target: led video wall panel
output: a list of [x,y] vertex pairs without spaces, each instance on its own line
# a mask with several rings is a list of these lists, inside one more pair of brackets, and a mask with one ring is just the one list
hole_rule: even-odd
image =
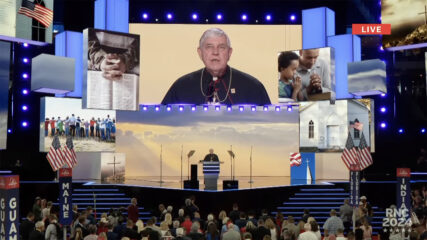
[[[45,45],[52,42],[52,34],[53,24],[51,23],[47,26],[48,22],[53,20],[54,0],[33,1],[25,0],[0,0],[0,39],[8,41],[25,42],[36,45]],[[38,16],[33,18],[29,16]]]
[[7,42],[0,41],[0,99],[0,149],[6,149],[7,139],[7,134],[8,112],[9,81],[10,73],[10,52],[11,44]]
[[66,145],[67,136],[72,136],[75,152],[104,152],[115,151],[116,131],[116,112],[111,110],[102,110],[82,109],[82,99],[66,98],[43,97],[41,101],[40,128],[40,152],[48,152],[52,143],[54,135],[59,135],[59,139],[62,147]]
[[[249,105],[242,109],[235,105],[231,111],[222,105],[219,110],[211,106],[206,110],[201,107],[181,106],[175,105],[170,107],[162,106],[157,108],[153,106],[143,107],[139,112],[129,112],[121,111],[117,113],[117,152],[126,153],[126,177],[151,176],[160,176],[160,155],[162,159],[163,176],[180,176],[181,162],[181,156],[184,162],[184,175],[187,175],[187,157],[189,152],[193,150],[196,152],[189,158],[189,164],[195,164],[204,159],[211,148],[222,163],[220,176],[230,176],[230,158],[229,149],[235,154],[235,176],[250,176],[250,161],[252,156],[253,168],[253,176],[290,176],[289,152],[299,152],[298,105],[288,112],[285,106],[278,112],[273,106],[266,110],[261,107],[253,110]],[[201,174],[201,165],[198,170]]]
[[[244,86],[238,85],[239,71],[251,76],[257,80],[256,87],[265,89],[269,98],[272,103],[278,103],[277,92],[277,53],[282,51],[300,49],[302,48],[302,25],[228,25],[182,24],[130,24],[129,32],[141,35],[141,71],[140,78],[141,82],[139,91],[141,104],[159,104],[165,99],[166,94],[176,80],[188,74],[200,71],[205,66],[198,53],[199,41],[203,33],[210,28],[219,28],[227,34],[230,40],[232,51],[227,65],[235,70],[230,80],[230,74],[226,75],[225,81],[228,89],[228,84],[231,79],[230,95],[235,104],[250,103],[258,94],[248,96],[240,102],[232,97],[246,93]],[[209,95],[209,84],[212,79],[203,79],[206,83],[200,83],[200,72],[189,86],[183,86],[183,90],[190,95],[202,98],[203,100],[184,103],[201,104],[205,102],[202,90],[205,95]],[[205,70],[203,78],[209,75]],[[219,94],[221,101],[225,96]],[[187,99],[176,97],[177,101],[183,99]],[[231,104],[231,100],[224,104]],[[211,59],[214,61],[219,59]]]

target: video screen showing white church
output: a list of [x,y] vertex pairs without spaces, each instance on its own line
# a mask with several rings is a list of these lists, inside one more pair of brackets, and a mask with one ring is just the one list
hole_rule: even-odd
[[355,100],[337,100],[333,104],[329,101],[300,102],[300,152],[341,152],[345,147],[349,131],[355,146],[358,146],[363,135],[367,144],[373,152],[374,146],[370,144],[374,142],[373,137],[374,133],[373,116],[373,101],[369,99],[359,99]]

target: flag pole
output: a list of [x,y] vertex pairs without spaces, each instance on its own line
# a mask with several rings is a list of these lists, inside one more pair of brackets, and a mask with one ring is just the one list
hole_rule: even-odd
[[253,146],[251,146],[250,157],[250,178],[249,183],[253,183],[252,176],[252,154]]

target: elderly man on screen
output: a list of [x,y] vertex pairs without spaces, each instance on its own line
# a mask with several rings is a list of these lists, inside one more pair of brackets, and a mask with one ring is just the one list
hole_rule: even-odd
[[268,95],[262,83],[258,80],[250,75],[228,66],[228,62],[233,51],[231,47],[230,39],[224,31],[218,28],[212,28],[205,31],[200,39],[197,52],[205,67],[194,72],[184,75],[174,82],[163,99],[162,104],[188,103],[193,104],[203,104],[207,103],[214,104],[248,104],[263,105],[271,103]]
[[331,83],[330,72],[329,68],[324,60],[319,58],[320,49],[308,49],[304,50],[300,50],[299,53],[300,56],[299,61],[299,66],[297,70],[298,75],[302,78],[302,92],[304,100],[308,100],[308,96],[313,94],[331,92]]

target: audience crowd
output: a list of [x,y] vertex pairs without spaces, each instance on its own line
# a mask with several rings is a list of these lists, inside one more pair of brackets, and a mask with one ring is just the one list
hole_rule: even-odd
[[[425,226],[425,186],[419,189],[414,189],[412,194],[414,215],[418,217],[417,222],[412,227],[412,231],[405,234],[392,232],[385,234],[382,230],[378,236],[373,236],[373,230],[371,223],[373,216],[373,210],[366,197],[362,195],[358,208],[353,208],[346,199],[338,211],[332,209],[329,216],[321,227],[308,209],[304,210],[303,215],[297,218],[290,216],[285,217],[280,211],[272,217],[267,210],[262,210],[260,214],[256,214],[255,211],[241,211],[236,203],[230,212],[220,211],[217,216],[212,213],[203,218],[199,214],[199,208],[196,204],[194,197],[188,198],[179,209],[159,203],[157,214],[144,222],[139,217],[137,198],[132,198],[131,203],[127,208],[112,209],[106,213],[94,213],[92,207],[87,207],[84,211],[79,211],[77,205],[73,206],[73,212],[74,220],[70,227],[66,227],[67,239],[74,240],[213,240],[322,240],[368,240],[375,239],[384,240],[388,239],[395,240],[402,239],[406,236],[412,240],[427,239],[427,234]],[[37,197],[32,210],[22,222],[20,226],[21,240],[63,240],[64,231],[57,218],[58,211],[52,207],[52,203]]]

